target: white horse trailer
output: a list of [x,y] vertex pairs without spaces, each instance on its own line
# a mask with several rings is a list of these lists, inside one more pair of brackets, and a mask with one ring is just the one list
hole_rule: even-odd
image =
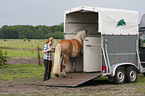
[[[56,82],[60,81],[59,84],[54,83],[52,85],[53,79],[52,83],[50,79],[46,84],[45,82],[46,85],[63,86],[76,86],[89,80],[99,76],[109,76],[109,80],[114,82],[117,83],[122,83],[126,81],[129,82],[135,82],[137,79],[138,72],[143,72],[143,69],[141,65],[139,56],[138,47],[138,40],[139,36],[138,29],[138,12],[134,11],[115,9],[102,8],[92,7],[80,6],[82,7],[78,7],[67,10],[64,14],[64,35],[65,39],[71,39],[76,36],[76,32],[83,30],[87,30],[88,34],[83,43],[83,55],[79,55],[76,60],[76,73],[71,73],[73,68],[72,60],[70,59],[66,66],[66,71],[68,72],[68,76],[70,76],[70,78],[61,78],[54,79],[54,80],[58,80]],[[77,84],[66,84],[67,80],[68,79],[69,83],[71,81],[77,82]],[[86,79],[82,81],[77,80],[76,78],[84,78]],[[49,84],[47,83],[50,82]]]

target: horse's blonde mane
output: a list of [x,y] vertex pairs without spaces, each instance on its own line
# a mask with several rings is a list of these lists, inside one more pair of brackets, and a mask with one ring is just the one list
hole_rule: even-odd
[[85,30],[83,31],[79,31],[76,36],[75,39],[80,39],[82,42],[83,40],[86,36],[86,31]]

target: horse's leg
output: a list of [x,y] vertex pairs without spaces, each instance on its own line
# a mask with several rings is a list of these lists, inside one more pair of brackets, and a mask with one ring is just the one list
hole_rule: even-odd
[[65,58],[64,58],[63,62],[62,73],[63,71],[63,76],[66,77],[67,77],[66,70],[65,69],[67,61],[68,63],[69,56]]
[[76,58],[77,57],[73,58],[73,72],[76,72]]

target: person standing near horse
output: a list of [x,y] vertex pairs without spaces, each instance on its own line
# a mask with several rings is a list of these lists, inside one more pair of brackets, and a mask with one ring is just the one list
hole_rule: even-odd
[[43,81],[49,80],[51,77],[52,61],[52,52],[54,52],[54,48],[52,44],[53,44],[54,40],[51,36],[48,40],[47,38],[45,45],[43,47],[43,51],[44,55],[43,60],[44,58],[44,64],[45,68],[44,77]]

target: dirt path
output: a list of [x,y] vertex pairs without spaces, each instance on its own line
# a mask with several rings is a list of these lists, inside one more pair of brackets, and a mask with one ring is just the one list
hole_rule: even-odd
[[[5,63],[10,64],[38,64],[38,59],[37,58],[29,57],[9,57],[8,59],[7,57],[7,62]],[[40,61],[41,64],[43,64],[43,58],[41,58]]]
[[14,96],[22,95],[31,96],[33,95],[38,96],[101,96],[117,96],[121,95],[126,96],[132,96],[130,95],[137,96],[141,96],[145,95],[145,93],[141,93],[137,91],[139,91],[145,89],[145,88],[141,89],[140,87],[134,86],[134,84],[125,84],[117,85],[109,83],[107,80],[99,80],[91,81],[80,86],[75,88],[63,87],[57,87],[39,86],[37,83],[39,82],[35,80],[31,81],[26,80],[22,79],[24,80],[7,81],[0,81],[0,91],[3,93],[0,93],[1,96],[3,95]]

